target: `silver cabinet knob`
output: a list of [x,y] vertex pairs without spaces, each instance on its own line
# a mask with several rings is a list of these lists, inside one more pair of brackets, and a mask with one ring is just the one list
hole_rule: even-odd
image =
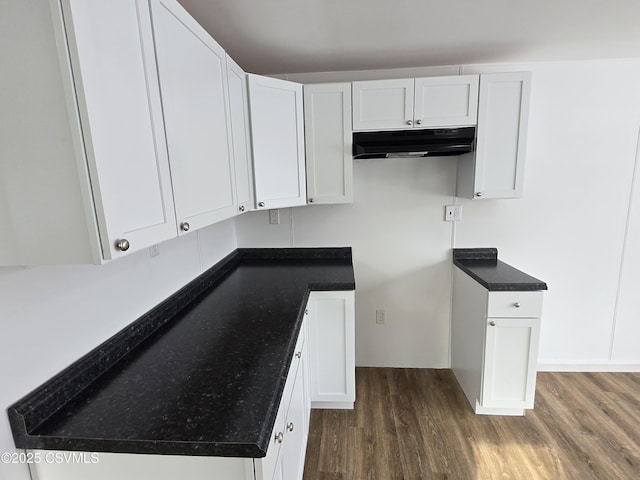
[[314,201],[314,199],[313,198],[309,198],[309,203],[313,203]]
[[413,125],[413,121],[411,120],[407,120],[407,125]]
[[260,207],[264,207],[265,205],[265,203],[263,202],[259,202],[258,205]]
[[291,422],[287,424],[287,427],[286,427],[289,432],[292,432],[294,430],[294,426],[293,422]]
[[188,232],[190,229],[190,224],[188,222],[185,222],[181,223],[181,230],[185,232]]
[[116,248],[117,248],[121,251],[126,251],[129,249],[130,245],[129,241],[126,239],[120,239],[116,241]]
[[520,308],[521,304],[519,302],[515,302],[514,305],[515,308]]
[[240,213],[241,212],[244,212],[245,210],[244,204],[243,206],[242,204],[239,208]]
[[417,119],[417,124],[420,125],[422,124],[422,120],[420,118],[418,121]]
[[278,432],[275,436],[275,441],[278,443],[282,443],[284,437],[283,432]]
[[475,195],[477,197],[482,197],[482,192],[476,192]]
[[491,326],[496,326],[496,322],[494,321],[490,321],[489,324]]
[[302,352],[298,352],[294,354],[296,355],[295,356],[299,359],[301,358],[302,354]]

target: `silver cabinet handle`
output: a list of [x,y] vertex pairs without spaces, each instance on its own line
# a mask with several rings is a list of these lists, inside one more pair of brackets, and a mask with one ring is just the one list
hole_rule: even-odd
[[185,232],[188,232],[190,229],[190,224],[187,222],[183,222],[181,225],[181,230]]
[[475,195],[477,197],[482,197],[482,192],[476,192]]
[[275,436],[275,441],[278,443],[282,443],[284,437],[283,432],[278,432]]
[[241,212],[244,212],[245,210],[244,204],[243,206],[242,204],[239,208],[240,213]]
[[304,311],[305,315],[306,315],[310,314],[309,313],[308,309],[305,309],[305,313]]
[[128,240],[126,239],[120,239],[116,241],[116,248],[117,248],[121,251],[126,251],[130,248],[130,244]]
[[314,198],[309,198],[309,203],[313,203],[314,202]]
[[302,355],[302,352],[298,352],[294,355],[299,359],[300,359]]
[[263,202],[259,202],[258,205],[260,207],[264,207],[265,205],[265,203]]
[[294,425],[292,421],[291,423],[287,424],[287,429],[290,433],[291,432],[294,430]]
[[420,125],[422,124],[422,120],[420,118],[418,121],[417,119],[417,124]]
[[496,322],[494,321],[490,321],[489,324],[491,326],[496,326]]
[[413,121],[411,120],[407,120],[407,125],[413,125]]
[[522,305],[518,302],[515,302],[514,305],[515,308],[520,308],[521,306]]

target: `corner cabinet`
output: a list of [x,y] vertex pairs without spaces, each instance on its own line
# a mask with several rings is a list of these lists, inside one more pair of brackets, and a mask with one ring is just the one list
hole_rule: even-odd
[[306,159],[307,191],[309,204],[353,203],[353,167],[351,113],[351,83],[331,83],[329,84],[313,84],[304,86],[304,112]]
[[309,348],[310,394],[312,408],[352,409],[355,401],[355,318],[354,301],[355,291],[333,292],[311,292],[306,309],[310,343]]
[[460,157],[458,161],[457,188],[457,196],[471,199],[520,198],[522,194],[527,133],[531,77],[530,72],[484,74],[480,76],[480,89],[478,105],[478,122],[475,152]]
[[489,291],[456,266],[454,270],[451,347],[451,366],[460,385],[475,412],[479,414],[510,415],[523,415],[525,409],[532,409],[534,404],[539,336],[543,291]]
[[251,74],[248,74],[249,104],[251,123],[251,136],[254,161],[255,199],[257,209],[271,209],[307,205],[306,184],[302,85],[278,79]]
[[478,75],[436,77],[364,81],[353,82],[353,130],[384,130],[475,125],[477,117],[478,95]]

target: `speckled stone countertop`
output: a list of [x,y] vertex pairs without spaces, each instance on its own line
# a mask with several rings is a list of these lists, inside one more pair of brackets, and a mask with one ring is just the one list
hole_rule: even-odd
[[355,284],[350,248],[323,248],[319,249],[238,249],[164,302],[9,408],[8,413],[16,445],[20,448],[215,456],[262,457],[266,452],[310,290],[354,290]]
[[499,260],[497,249],[493,248],[470,248],[466,249],[453,249],[453,260],[454,264],[490,291],[530,291],[547,290],[547,284],[544,282],[521,271]]

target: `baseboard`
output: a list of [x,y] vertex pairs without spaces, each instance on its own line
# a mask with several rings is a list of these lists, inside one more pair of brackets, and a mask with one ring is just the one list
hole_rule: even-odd
[[538,371],[541,372],[640,372],[640,364],[622,364],[616,363],[604,362],[602,363],[546,363],[538,364]]

